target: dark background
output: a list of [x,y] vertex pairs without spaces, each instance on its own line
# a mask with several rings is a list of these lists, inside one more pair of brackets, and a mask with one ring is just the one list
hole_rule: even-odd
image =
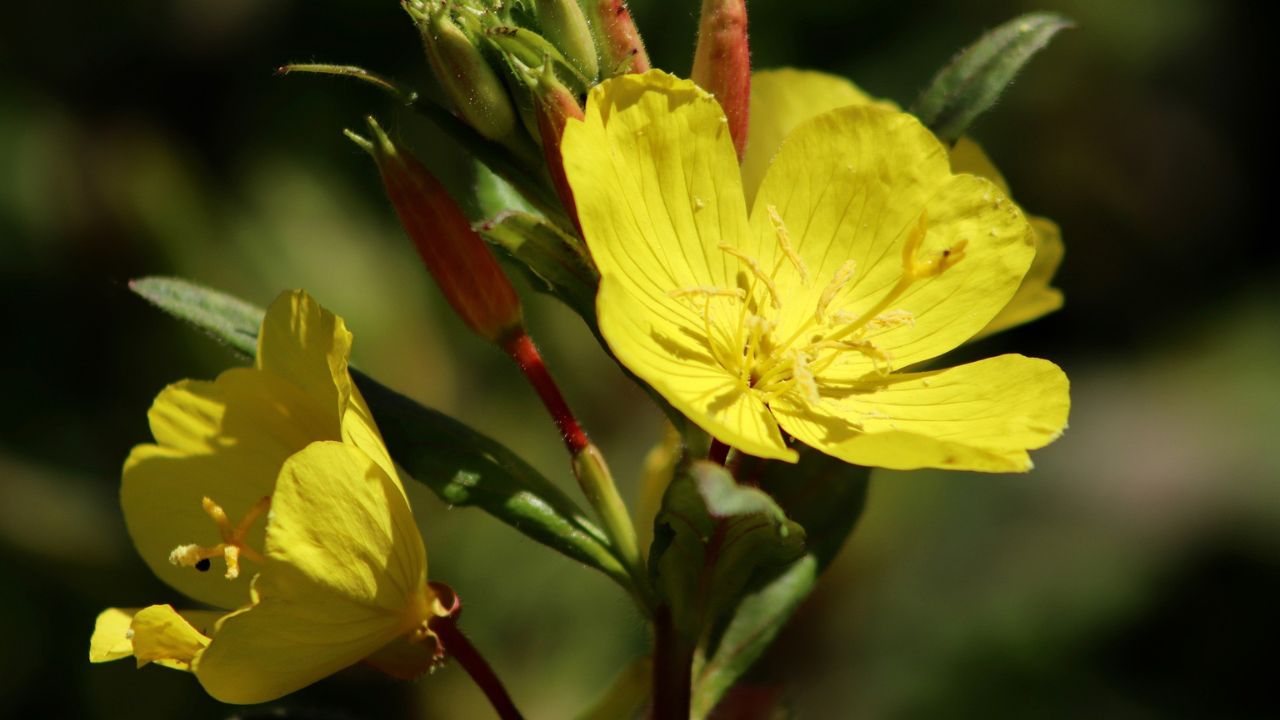
[[[949,56],[984,30],[1028,9],[1057,9],[1080,23],[1053,43],[973,131],[1009,179],[1022,206],[1061,222],[1068,253],[1058,283],[1068,296],[1064,311],[974,347],[982,355],[1012,350],[1055,359],[1073,378],[1072,427],[1026,477],[886,472],[875,479],[863,524],[763,669],[803,717],[1273,717],[1274,646],[1280,638],[1280,452],[1280,311],[1275,234],[1260,198],[1274,135],[1261,70],[1274,33],[1242,3],[1201,0],[912,2],[755,0],[750,4],[756,67],[807,66],[850,77],[871,93],[907,104]],[[3,401],[0,434],[0,710],[16,717],[220,718],[230,716],[182,673],[86,663],[88,636],[100,608],[181,600],[149,575],[125,535],[115,496],[121,463],[131,445],[148,439],[144,413],[157,390],[180,377],[211,377],[236,361],[225,351],[132,298],[123,283],[143,274],[185,275],[266,305],[281,288],[304,287],[346,318],[357,336],[356,361],[374,376],[503,440],[572,490],[554,431],[507,360],[463,330],[419,268],[393,219],[367,158],[339,134],[370,111],[413,142],[422,159],[456,187],[467,181],[467,160],[371,90],[345,80],[272,76],[284,61],[354,62],[423,89],[431,86],[413,27],[393,0],[121,0],[111,3],[11,3],[0,20],[0,294]],[[422,491],[413,496],[436,578],[451,582],[468,602],[466,626],[532,718],[566,718],[593,698],[646,644],[642,622],[608,581],[523,539],[476,511],[450,510]],[[641,456],[660,435],[658,417],[564,309],[529,297],[531,325],[568,393],[630,492]],[[407,686],[356,669],[288,701],[345,717],[484,717],[483,700],[456,667]],[[685,74],[691,61],[697,2],[634,0],[633,9],[657,66]]]

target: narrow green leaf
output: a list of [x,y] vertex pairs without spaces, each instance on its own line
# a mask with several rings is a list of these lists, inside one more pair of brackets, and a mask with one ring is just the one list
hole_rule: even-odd
[[257,335],[264,312],[261,308],[224,293],[217,292],[183,279],[168,277],[146,277],[129,281],[129,287],[133,292],[174,317],[194,326],[216,341],[228,346],[242,355],[253,357],[256,353]]
[[952,142],[960,138],[976,118],[992,106],[1021,69],[1060,31],[1074,26],[1071,21],[1056,13],[1038,12],[1020,16],[990,31],[963,51],[938,73],[910,110],[943,141]]
[[[352,374],[374,414],[393,459],[413,477],[429,487],[449,505],[477,507],[533,539],[576,560],[601,570],[626,588],[631,588],[628,574],[609,548],[607,540],[571,499],[508,448],[440,412],[425,407],[353,369]],[[157,307],[201,330],[250,358],[256,351],[256,337],[265,311],[260,308],[220,292],[181,279],[156,277],[133,280],[129,288]]]
[[820,452],[803,450],[798,464],[756,461],[741,469],[740,475],[757,480],[761,489],[771,496],[792,520],[803,526],[807,539],[805,554],[800,559],[781,570],[754,579],[749,590],[725,620],[713,643],[709,643],[695,674],[693,697],[694,717],[705,717],[726,693],[765,652],[787,621],[813,590],[819,577],[841,548],[860,516],[865,500],[870,469],[845,464]]
[[490,220],[477,225],[476,229],[487,239],[511,257],[520,268],[526,272],[535,288],[559,299],[585,319],[590,327],[595,328],[595,296],[598,279],[596,272],[589,264],[578,240],[564,233],[543,219],[526,212],[508,211],[499,214]]
[[671,609],[676,628],[686,641],[697,641],[711,621],[735,604],[756,571],[781,569],[803,553],[805,533],[800,526],[788,520],[782,509],[763,491],[739,485],[722,466],[699,460],[679,470],[663,498],[663,506],[655,521],[655,539],[650,553],[651,567],[660,597]]

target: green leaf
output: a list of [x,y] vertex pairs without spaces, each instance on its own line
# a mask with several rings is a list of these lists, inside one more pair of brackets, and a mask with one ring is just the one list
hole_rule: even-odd
[[224,293],[216,292],[180,278],[160,277],[146,277],[128,282],[130,290],[171,315],[194,326],[215,340],[250,358],[256,354],[257,336],[264,312],[261,308]]
[[655,521],[655,537],[649,557],[657,591],[671,611],[676,630],[687,642],[696,642],[714,618],[733,605],[756,571],[780,569],[803,553],[805,530],[788,520],[783,510],[763,491],[739,485],[723,467],[711,462],[697,461],[677,470],[677,475],[665,493],[662,508]]
[[489,218],[506,211],[520,211],[538,215],[536,208],[530,203],[508,182],[496,174],[482,163],[476,162],[473,189],[474,208],[469,209],[474,212],[473,216]]
[[589,327],[595,328],[595,297],[598,279],[596,272],[589,264],[578,240],[564,233],[542,218],[526,212],[506,211],[476,226],[477,231],[515,261],[516,265],[525,271],[534,287],[559,299],[585,319]]
[[[597,568],[627,588],[632,587],[626,571],[610,549],[604,536],[567,495],[506,447],[442,413],[423,406],[353,369],[351,373],[375,416],[393,459],[416,480],[430,487],[446,504],[477,507],[531,538],[578,561]],[[264,310],[220,292],[181,279],[154,277],[132,281],[129,288],[158,308],[197,327],[250,358],[256,351],[256,339]]]
[[752,581],[752,588],[726,618],[695,671],[693,698],[694,717],[705,717],[736,682],[762,656],[793,613],[811,593],[821,575],[849,536],[863,509],[870,469],[851,465],[806,448],[797,464],[748,460],[740,470],[740,475],[758,482],[761,489],[769,493],[786,515],[803,527],[808,540],[803,557],[789,566]]
[[960,138],[977,117],[992,106],[1021,69],[1060,31],[1074,26],[1071,21],[1055,13],[1039,12],[1020,16],[992,30],[964,50],[936,75],[912,108],[912,112],[941,139],[950,143]]

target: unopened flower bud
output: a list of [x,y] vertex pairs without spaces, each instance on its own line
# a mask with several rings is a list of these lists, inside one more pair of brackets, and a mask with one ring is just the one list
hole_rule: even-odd
[[692,71],[692,79],[701,87],[714,95],[724,110],[735,147],[740,159],[745,148],[748,128],[750,93],[750,58],[748,38],[748,22],[745,0],[703,0],[697,46]]
[[442,5],[433,8],[406,3],[410,13],[418,23],[430,66],[459,115],[480,134],[486,138],[499,142],[509,141],[517,130],[516,112],[504,83],[469,37],[449,16],[448,10]]
[[588,22],[592,32],[599,59],[599,68],[601,76],[606,78],[629,73],[644,73],[652,67],[639,32],[624,0],[585,0]]
[[533,89],[538,121],[539,134],[548,170],[558,196],[573,222],[577,225],[576,204],[565,173],[560,147],[563,133],[569,118],[582,120],[585,114],[575,95],[557,79],[551,68],[547,66],[537,79]]
[[474,231],[470,222],[439,182],[416,160],[393,143],[373,118],[368,118],[371,140],[348,132],[348,136],[371,154],[378,166],[389,197],[403,225],[429,271],[452,307],[470,328],[482,337],[499,344],[522,331],[522,310],[518,296],[482,238]]
[[589,80],[593,80],[598,76],[599,66],[593,39],[584,14],[578,0],[535,0],[536,10],[539,22],[544,33]]

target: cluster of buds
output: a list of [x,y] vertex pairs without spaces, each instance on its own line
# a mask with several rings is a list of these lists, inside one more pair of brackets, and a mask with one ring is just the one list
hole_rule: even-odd
[[540,107],[550,101],[542,97],[553,87],[577,101],[591,86],[608,77],[647,70],[650,64],[642,42],[623,0],[590,1],[584,5],[575,0],[406,0],[404,6],[419,28],[429,64],[455,113],[485,138],[519,152],[531,142],[542,144]]

